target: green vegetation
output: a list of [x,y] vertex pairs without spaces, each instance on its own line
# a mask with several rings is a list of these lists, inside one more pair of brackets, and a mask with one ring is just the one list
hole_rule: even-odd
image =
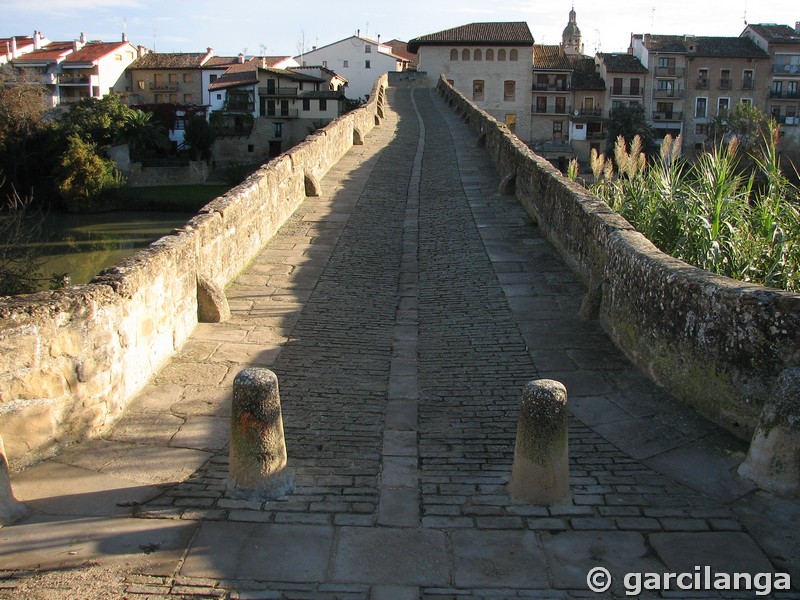
[[96,210],[106,207],[115,200],[115,194],[124,184],[124,180],[113,162],[99,155],[95,143],[85,141],[77,135],[72,134],[68,139],[67,150],[62,157],[56,176],[58,181],[58,190],[69,211],[78,212]]
[[753,169],[741,169],[742,154],[736,137],[689,163],[680,156],[681,139],[664,138],[659,157],[648,165],[641,138],[635,136],[628,151],[625,139],[620,136],[615,145],[613,162],[593,150],[591,165],[595,180],[591,191],[619,212],[662,251],[703,269],[739,280],[794,291],[800,291],[800,191],[781,173],[777,148],[778,128],[773,124],[770,133],[763,136],[751,157]]

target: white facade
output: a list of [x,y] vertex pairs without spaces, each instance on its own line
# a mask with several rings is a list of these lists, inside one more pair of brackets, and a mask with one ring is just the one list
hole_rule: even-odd
[[345,91],[347,97],[353,99],[363,98],[370,94],[377,78],[386,72],[404,71],[405,60],[392,54],[389,46],[356,35],[320,48],[316,48],[294,58],[303,66],[319,65],[335,72],[348,81]]
[[531,134],[531,105],[533,46],[498,46],[469,44],[465,45],[421,45],[418,52],[419,58],[418,70],[436,79],[441,74],[469,99],[500,122],[508,125],[522,141],[529,142]]

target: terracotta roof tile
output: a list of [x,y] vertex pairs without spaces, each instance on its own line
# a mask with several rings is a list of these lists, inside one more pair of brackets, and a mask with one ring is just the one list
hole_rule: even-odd
[[62,65],[77,64],[90,64],[108,55],[117,50],[130,45],[128,42],[90,42],[76,52],[71,53],[63,62]]
[[533,65],[535,69],[560,70],[570,70],[574,67],[570,57],[563,53],[560,45],[546,45],[536,44],[534,47],[534,58]]
[[207,55],[207,53],[160,53],[150,52],[139,58],[129,65],[129,69],[186,69],[199,68],[202,64],[203,60]]
[[54,62],[58,62],[73,51],[73,42],[52,42],[40,49],[25,54],[14,60],[15,64]]
[[676,36],[672,35],[653,35],[644,37],[645,46],[650,50],[664,53],[691,54],[696,56],[717,57],[733,57],[764,58],[769,56],[751,40],[745,37]]
[[800,44],[800,35],[791,27],[787,25],[771,24],[751,24],[747,26],[770,43],[781,44]]
[[648,69],[635,57],[626,53],[598,53],[606,67],[607,72],[622,73],[647,73]]
[[416,53],[420,46],[445,45],[534,45],[534,39],[526,22],[481,22],[479,23],[472,23],[412,39],[408,44],[408,51]]

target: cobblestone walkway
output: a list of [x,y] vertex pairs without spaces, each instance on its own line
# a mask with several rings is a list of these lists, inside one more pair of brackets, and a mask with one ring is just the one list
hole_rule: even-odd
[[[632,368],[595,323],[577,317],[583,290],[514,199],[496,194],[500,180],[471,132],[430,89],[392,88],[386,120],[322,179],[323,196],[308,199],[227,292],[234,317],[226,324],[200,325],[184,349],[141,394],[106,438],[81,445],[14,478],[15,493],[35,511],[31,519],[0,531],[0,597],[250,598],[369,598],[376,600],[630,597],[623,576],[636,572],[689,572],[707,566],[717,573],[791,573],[794,589],[757,597],[800,598],[800,505],[760,492],[731,473],[747,447],[678,404]],[[231,380],[246,366],[267,366],[279,376],[289,462],[297,482],[293,494],[269,503],[225,498]],[[524,383],[541,377],[562,380],[569,392],[571,502],[551,508],[512,503],[507,494],[519,402]],[[678,591],[642,591],[641,598],[754,598],[756,592]],[[596,595],[587,588],[587,573],[604,566],[615,579],[610,590]]]

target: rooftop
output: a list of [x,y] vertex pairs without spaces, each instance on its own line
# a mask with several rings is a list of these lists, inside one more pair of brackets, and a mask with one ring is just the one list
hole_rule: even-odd
[[534,50],[534,61],[533,63],[534,69],[553,70],[571,70],[574,66],[570,58],[563,52],[563,48],[559,45],[549,45],[535,44],[533,48]]
[[770,43],[783,44],[800,44],[800,34],[794,29],[788,25],[770,24],[749,24],[747,27]]
[[634,56],[626,53],[598,53],[597,55],[604,64],[608,72],[625,73],[647,73],[648,69]]
[[123,41],[118,42],[90,42],[75,52],[71,53],[63,62],[62,65],[77,64],[88,64],[93,63],[114,52],[128,46],[132,50],[136,50],[129,42]]
[[497,45],[530,46],[534,45],[534,39],[526,22],[478,22],[457,27],[415,38],[408,43],[408,52],[416,53],[421,46],[452,45],[450,44],[461,45],[467,44],[474,45]]
[[651,51],[663,53],[674,53],[683,54],[690,53],[697,56],[715,57],[731,57],[764,58],[769,56],[751,40],[745,37],[718,37],[675,35],[652,35],[646,34],[644,38],[644,45]]
[[150,52],[138,58],[130,65],[129,69],[193,69],[200,68],[204,63],[208,57],[208,53],[162,53]]

